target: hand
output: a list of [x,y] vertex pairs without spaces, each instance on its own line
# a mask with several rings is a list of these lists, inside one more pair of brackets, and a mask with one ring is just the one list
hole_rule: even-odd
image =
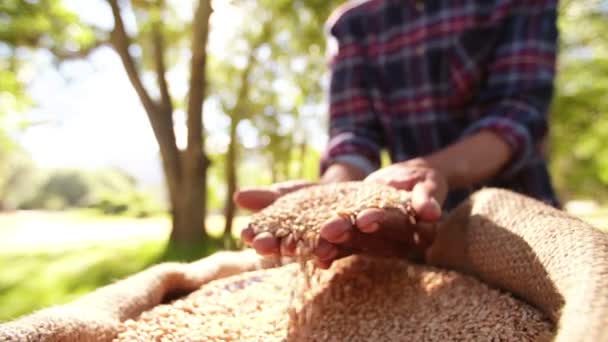
[[367,209],[358,214],[354,224],[349,219],[337,218],[329,221],[320,229],[321,238],[318,248],[314,251],[319,267],[328,268],[334,260],[346,255],[359,252],[378,255],[417,257],[424,253],[433,240],[435,231],[434,225],[442,215],[441,206],[446,197],[448,188],[446,178],[436,169],[423,159],[415,159],[410,161],[394,164],[370,174],[364,181],[371,182],[380,182],[402,190],[412,191],[412,204],[418,223],[412,224],[409,220],[408,214],[396,209]]
[[[237,205],[248,210],[257,211],[262,209],[273,203],[277,199],[285,194],[319,183],[300,180],[278,183],[269,187],[254,188],[237,191],[234,195],[234,200]],[[241,231],[242,241],[252,246],[258,253],[264,255],[273,254],[294,255],[296,246],[295,241],[289,236],[280,240],[269,233],[262,233],[255,235],[252,229],[246,228]],[[339,163],[335,163],[328,168],[319,182],[320,183],[327,183],[344,181],[361,180],[366,176],[361,170],[348,164]]]
[[[411,257],[415,254],[421,255],[428,239],[422,239],[416,240],[414,236],[414,227],[409,220],[409,216],[398,209],[373,209],[363,210],[356,218],[356,225],[357,229],[353,229],[350,221],[340,217],[332,218],[322,226],[320,232],[321,238],[317,247],[313,252],[316,264],[322,268],[328,268],[334,260],[355,253],[364,253],[385,256],[396,256]],[[253,188],[241,190],[235,193],[234,200],[241,207],[255,211],[260,210],[271,204],[280,197],[289,193],[318,183],[302,181],[291,181],[273,185],[268,187]],[[254,248],[258,254],[267,255],[273,255],[296,256],[296,243],[290,236],[280,239],[266,232],[255,235],[251,228],[244,228],[241,233],[241,237],[244,242]]]
[[280,182],[267,187],[260,187],[248,188],[236,191],[233,197],[234,202],[239,206],[245,209],[253,211],[259,211],[270,205],[280,197],[288,193],[310,186],[317,184],[318,183],[302,180],[294,180],[292,181]]
[[[267,187],[259,187],[240,190],[234,193],[233,199],[238,206],[253,211],[259,211],[270,205],[280,197],[291,192],[317,184],[318,183],[301,180],[294,180],[285,182],[277,183]],[[287,239],[281,241],[269,233],[261,233],[256,236],[251,228],[246,228],[241,231],[241,238],[243,242],[253,247],[261,255],[278,254],[282,248],[286,255],[295,253],[295,244]]]
[[385,167],[369,175],[364,181],[379,182],[389,185],[401,190],[412,191],[412,206],[419,219],[425,222],[436,222],[440,218],[442,213],[441,206],[445,200],[448,190],[448,185],[446,177],[438,170],[423,158],[418,158]]

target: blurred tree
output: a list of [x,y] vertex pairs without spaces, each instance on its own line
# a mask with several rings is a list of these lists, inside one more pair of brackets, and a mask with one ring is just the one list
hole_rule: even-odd
[[95,40],[96,36],[92,30],[81,23],[76,15],[66,10],[60,0],[43,0],[37,1],[7,0],[0,2],[0,200],[7,208],[13,208],[23,201],[27,191],[35,187],[34,166],[25,153],[14,141],[15,133],[31,124],[23,115],[24,111],[31,106],[32,102],[25,89],[30,77],[33,51],[41,49],[51,51],[61,60],[84,56],[102,42]]
[[300,158],[308,154],[311,139],[324,139],[319,133],[326,118],[324,114],[323,80],[327,70],[325,51],[326,38],[324,25],[331,12],[344,1],[275,1],[265,0],[259,2],[261,7],[267,10],[273,19],[273,33],[268,42],[268,62],[262,64],[259,70],[255,73],[257,86],[253,92],[257,97],[264,98],[269,105],[265,107],[263,113],[253,118],[254,124],[259,130],[260,140],[260,152],[266,156],[271,172],[273,182],[304,176]]
[[[173,228],[170,240],[174,244],[196,246],[205,239],[206,187],[206,175],[208,163],[204,150],[202,107],[206,92],[206,48],[209,29],[209,18],[212,11],[210,0],[196,1],[192,23],[176,22],[174,11],[162,0],[141,0],[127,1],[107,0],[114,20],[114,28],[109,31],[81,22],[78,16],[67,9],[61,0],[41,0],[37,1],[7,0],[0,3],[0,51],[3,56],[2,64],[8,66],[8,76],[2,74],[0,88],[4,101],[8,88],[13,98],[21,94],[23,83],[18,81],[18,70],[23,60],[19,58],[19,49],[40,49],[49,51],[60,60],[85,57],[98,46],[110,44],[119,55],[129,78],[147,114],[160,148],[173,217]],[[171,97],[166,77],[167,69],[166,56],[170,48],[181,47],[190,41],[190,78],[186,106],[188,134],[186,149],[181,150],[177,147],[173,117],[175,103]],[[148,70],[152,70],[156,78],[158,97],[153,96],[142,76]],[[125,15],[135,19],[135,26],[127,28],[123,19]]]
[[31,193],[33,193],[37,187],[39,182],[39,175],[32,160],[29,157],[19,146],[14,146],[12,142],[8,142],[11,146],[8,148],[0,148],[0,211],[5,210],[12,210],[18,208],[20,204],[27,200]]
[[[325,41],[323,24],[331,11],[340,1],[238,1],[234,3],[241,12],[248,13],[238,25],[225,53],[230,58],[213,58],[212,63],[212,92],[219,100],[223,112],[229,117],[228,136],[229,141],[222,167],[225,172],[226,186],[224,212],[226,219],[224,234],[225,241],[230,241],[232,222],[236,210],[231,196],[238,184],[238,172],[237,167],[240,163],[239,151],[243,149],[237,129],[242,122],[257,130],[257,153],[266,156],[272,181],[305,176],[303,158],[307,153],[308,139],[311,135],[306,129],[306,120],[319,120],[318,113],[306,113],[302,108],[318,106],[323,102],[321,83],[325,65],[323,52]],[[251,171],[247,167],[245,178],[251,178]]]
[[[93,171],[74,169],[57,169],[50,172],[44,177],[32,177],[38,174],[31,164],[22,161],[9,178],[9,182],[0,184],[0,196],[6,190],[9,194],[8,198],[13,206],[22,209],[53,210],[60,210],[74,208],[92,208],[100,210],[103,214],[126,214],[138,217],[142,217],[161,212],[162,208],[151,194],[138,189],[136,182],[131,175],[120,169],[112,168]],[[27,189],[19,197],[19,190]]]
[[[110,36],[112,45],[120,57],[130,80],[145,109],[159,145],[171,206],[173,225],[170,241],[179,248],[199,245],[206,237],[205,225],[206,209],[206,177],[209,161],[204,151],[202,107],[206,94],[206,49],[209,30],[209,20],[212,10],[210,0],[201,0],[197,2],[191,25],[190,66],[190,79],[186,104],[188,137],[186,149],[180,150],[177,145],[173,121],[174,105],[166,78],[167,70],[166,58],[168,43],[175,44],[184,36],[188,25],[180,24],[172,25],[170,19],[171,12],[164,0],[152,1],[133,1],[132,6],[139,28],[134,36],[127,32],[123,19],[123,11],[117,0],[108,0],[114,19],[114,28]],[[142,68],[146,67],[133,56],[133,51],[139,51],[150,63],[156,77],[159,98],[155,99],[146,88],[141,78]]]
[[258,63],[255,57],[258,48],[267,41],[270,34],[271,21],[268,17],[259,28],[250,32],[240,32],[240,34],[247,42],[246,46],[248,51],[244,53],[245,61],[244,66],[240,69],[233,64],[217,60],[214,68],[216,77],[214,85],[224,113],[228,113],[230,120],[228,136],[229,141],[224,161],[224,166],[226,182],[226,193],[224,207],[225,226],[223,239],[225,248],[229,249],[233,247],[231,234],[236,208],[231,195],[236,191],[238,179],[237,172],[239,157],[240,144],[237,134],[237,128],[242,120],[249,117],[259,109],[260,104],[250,100],[250,89],[256,85],[250,83],[251,73]]
[[608,0],[585,0],[583,1],[565,1],[561,3],[560,14],[561,52],[559,60],[555,99],[552,109],[551,134],[551,167],[557,188],[565,200],[576,196],[591,196],[596,200],[608,198],[608,120],[608,42],[605,38],[608,34]]

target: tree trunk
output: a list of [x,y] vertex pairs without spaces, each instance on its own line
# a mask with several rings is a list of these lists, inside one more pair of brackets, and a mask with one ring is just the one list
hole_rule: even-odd
[[238,146],[237,127],[240,120],[233,117],[231,120],[230,130],[229,134],[230,138],[226,159],[227,196],[226,197],[224,209],[225,224],[223,237],[224,243],[226,249],[232,249],[232,235],[233,221],[235,214],[236,208],[231,195],[236,191],[237,185],[237,150]]
[[239,143],[237,133],[237,128],[243,117],[249,96],[250,84],[248,80],[254,64],[254,54],[256,49],[265,41],[269,26],[266,23],[263,27],[263,33],[258,41],[252,48],[247,60],[247,64],[240,77],[240,88],[237,97],[237,102],[232,111],[230,128],[229,129],[229,136],[230,140],[226,157],[226,173],[227,192],[225,200],[224,212],[225,224],[223,237],[225,249],[231,249],[233,244],[232,234],[233,222],[236,210],[235,204],[233,201],[233,195],[237,187],[237,175],[238,153]]
[[208,164],[208,160],[204,152],[204,143],[202,113],[206,90],[206,50],[209,28],[209,19],[212,10],[210,0],[200,0],[193,19],[192,55],[190,69],[190,76],[187,109],[187,125],[188,133],[186,150],[181,154],[181,180],[179,188],[179,193],[174,196],[175,204],[174,209],[174,225],[170,239],[170,243],[177,245],[194,246],[203,242],[206,236],[205,224],[206,210],[206,196],[207,188],[206,179]]
[[205,205],[207,161],[203,153],[193,156],[187,156],[187,152],[182,152],[183,166],[183,173],[179,185],[178,190],[171,200],[172,213],[173,215],[172,221],[173,227],[170,237],[170,242],[179,246],[185,246],[189,245],[193,246],[202,244],[206,240],[208,236],[205,229]]
[[152,38],[155,69],[161,98],[157,101],[151,97],[141,80],[139,67],[128,51],[133,41],[125,29],[118,0],[108,0],[114,17],[114,28],[111,34],[111,42],[120,57],[126,72],[145,109],[159,146],[172,213],[172,229],[169,248],[177,252],[180,258],[196,258],[195,252],[202,250],[201,246],[207,236],[205,228],[206,206],[206,176],[209,162],[204,152],[204,145],[202,113],[202,107],[206,91],[206,49],[209,27],[209,19],[212,9],[209,0],[200,0],[193,19],[192,55],[191,62],[187,112],[188,142],[186,151],[180,151],[177,147],[173,125],[173,108],[165,76],[166,72],[164,57],[164,44],[160,21],[153,22]]

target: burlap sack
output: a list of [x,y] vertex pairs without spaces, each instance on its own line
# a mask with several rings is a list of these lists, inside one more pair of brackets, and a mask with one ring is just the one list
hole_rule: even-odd
[[180,263],[166,263],[157,265],[137,274],[95,291],[74,302],[61,306],[48,308],[11,322],[0,325],[0,341],[31,342],[44,341],[54,342],[73,341],[94,342],[111,341],[118,333],[122,321],[136,317],[141,313],[177,295],[191,292],[209,281],[268,266],[264,260],[251,251],[241,252],[220,252],[196,262],[188,264]]
[[608,341],[608,235],[577,218],[532,199],[506,190],[496,189],[485,189],[475,193],[468,200],[453,211],[442,225],[436,240],[427,255],[427,263],[471,274],[485,282],[515,294],[532,304],[549,316],[559,326],[555,341]]
[[[439,228],[437,239],[427,254],[427,263],[471,274],[487,283],[510,292],[527,301],[542,311],[558,325],[555,341],[604,341],[608,339],[608,236],[600,231],[579,220],[539,202],[505,190],[487,189],[478,192],[449,215]],[[0,326],[0,341],[108,341],[116,336],[121,322],[159,304],[172,293],[192,291],[208,281],[261,267],[260,259],[248,251],[236,253],[220,253],[192,264],[168,264],[160,265],[95,292],[71,304],[45,310]]]

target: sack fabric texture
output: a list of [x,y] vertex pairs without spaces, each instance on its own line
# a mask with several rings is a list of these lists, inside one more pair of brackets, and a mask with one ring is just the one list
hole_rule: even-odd
[[[436,240],[426,254],[426,262],[432,266],[453,270],[470,275],[493,287],[512,293],[544,313],[556,326],[555,341],[608,341],[608,235],[580,220],[540,202],[506,190],[487,188],[475,193],[446,217],[439,226]],[[248,250],[240,252],[220,252],[193,263],[167,263],[154,266],[137,274],[95,291],[69,304],[48,308],[10,322],[0,325],[0,341],[111,341],[119,334],[122,323],[180,294],[193,292],[208,282],[249,271],[272,267],[271,263]]]

